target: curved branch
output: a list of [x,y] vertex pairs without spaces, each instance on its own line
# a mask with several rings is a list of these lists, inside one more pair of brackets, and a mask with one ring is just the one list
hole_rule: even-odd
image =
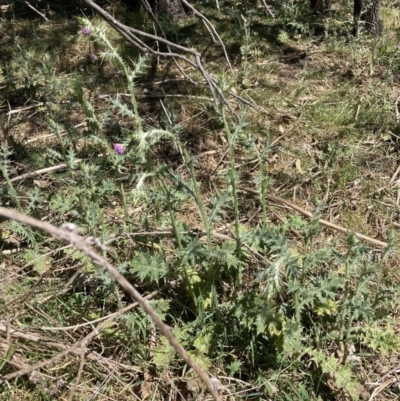
[[[177,58],[181,59],[194,67],[202,74],[209,86],[215,102],[217,105],[220,98],[225,105],[226,105],[230,112],[236,115],[222,92],[218,87],[214,78],[210,76],[203,66],[201,60],[201,55],[199,52],[172,42],[163,37],[158,36],[144,32],[140,30],[124,25],[103,9],[91,0],[81,0],[81,2],[85,4],[95,11],[130,43],[142,51],[145,49],[150,53],[157,56],[171,57],[175,60]],[[138,35],[158,42],[163,43],[167,46],[169,52],[161,52],[153,49],[137,37]],[[177,53],[173,53],[170,51],[170,47],[174,47],[174,48],[192,56],[195,58],[195,63],[187,57]]]
[[194,14],[203,20],[203,22],[213,39],[214,41],[214,34],[217,38],[222,48],[227,62],[229,67],[232,74],[233,76],[233,69],[231,64],[227,53],[226,48],[220,36],[212,24],[205,16],[192,6],[189,2],[185,0],[181,0],[183,4],[187,6]]

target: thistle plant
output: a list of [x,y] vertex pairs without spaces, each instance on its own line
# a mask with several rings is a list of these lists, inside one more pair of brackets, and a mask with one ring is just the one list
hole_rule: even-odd
[[[235,142],[238,135],[243,129],[246,124],[243,118],[238,124],[234,126],[234,130],[232,133],[230,125],[225,115],[225,111],[222,107],[220,111],[228,144],[229,156],[229,168],[228,172],[230,181],[232,201],[233,201],[233,209],[235,225],[236,254],[237,258],[240,258],[242,246],[240,236],[240,217],[238,204],[238,193],[236,172],[235,161],[235,154],[234,152]],[[241,280],[241,272],[238,272],[237,278],[239,283]]]
[[[130,96],[131,104],[133,110],[133,114],[134,120],[137,126],[137,130],[139,134],[143,132],[142,124],[142,120],[139,114],[137,101],[135,95],[135,86],[134,81],[137,76],[143,69],[145,65],[146,57],[142,57],[136,62],[133,70],[130,69],[120,55],[108,38],[106,34],[105,29],[98,25],[94,25],[91,21],[83,18],[79,18],[79,22],[85,27],[82,29],[82,33],[90,36],[94,40],[99,43],[106,46],[107,50],[100,53],[100,57],[113,61],[115,60],[122,69],[126,80]],[[124,107],[120,105],[122,109]],[[132,114],[129,111],[128,114]]]
[[258,175],[255,182],[257,191],[258,191],[260,204],[262,209],[262,220],[264,225],[267,225],[267,200],[266,193],[268,186],[272,186],[272,181],[271,177],[265,175],[264,170],[264,166],[267,159],[267,156],[271,149],[271,147],[269,143],[261,145],[263,146],[261,152],[258,148],[256,144],[253,144],[254,150],[257,156],[258,160],[259,170]]
[[0,169],[7,184],[7,192],[9,196],[11,201],[10,203],[14,203],[20,212],[23,210],[20,203],[18,198],[17,193],[11,180],[9,173],[10,163],[9,159],[13,152],[9,148],[7,144],[6,144],[1,147],[0,152]]
[[122,155],[125,153],[124,145],[120,143],[115,143],[113,146],[114,150],[117,154]]

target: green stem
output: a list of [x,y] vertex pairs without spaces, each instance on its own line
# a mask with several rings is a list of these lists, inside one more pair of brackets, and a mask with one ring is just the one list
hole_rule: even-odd
[[125,218],[126,221],[129,217],[129,213],[127,205],[125,193],[124,189],[123,184],[124,183],[120,182],[120,186],[121,200],[123,205]]
[[[153,166],[151,152],[148,152],[146,158],[146,171],[148,175],[151,188],[155,188],[155,181],[154,177],[152,173],[153,169]],[[155,208],[156,217],[156,221],[159,223],[161,219],[161,216],[160,209],[158,201],[156,201],[154,206]]]
[[239,215],[238,201],[236,180],[235,175],[235,167],[234,144],[234,140],[231,132],[223,109],[222,108],[221,112],[223,120],[225,132],[226,132],[228,143],[230,164],[229,171],[230,185],[231,183],[235,223],[236,250],[236,256],[240,259],[241,253],[240,226]]
[[263,165],[263,158],[260,152],[257,147],[254,144],[254,148],[257,154],[257,155],[259,166],[260,186],[261,184],[260,193],[260,201],[262,209],[262,216],[263,224],[267,226],[267,218],[266,197],[266,185],[264,172]]
[[205,213],[203,204],[201,199],[199,187],[197,182],[195,173],[192,160],[185,147],[181,144],[179,144],[183,152],[185,159],[185,161],[189,169],[194,190],[196,203],[206,232],[208,247],[210,250],[211,246],[211,234],[210,229],[207,218]]
[[297,290],[294,294],[294,298],[295,312],[295,317],[296,321],[300,326],[301,322],[300,306],[299,303],[299,295]]
[[341,313],[340,319],[339,338],[339,342],[344,342],[345,326],[345,321],[346,313],[348,312],[347,307],[348,309],[348,302],[350,291],[350,277],[351,263],[349,263],[349,259],[351,255],[351,245],[350,248],[347,253],[346,257],[345,270],[345,287],[341,308],[342,308]]
[[[167,202],[168,211],[169,211],[172,229],[176,239],[181,256],[183,253],[183,248],[181,239],[181,235],[179,231],[177,226],[174,212],[171,201],[169,192],[165,185],[163,185]],[[183,272],[183,278],[185,285],[187,291],[194,303],[195,301],[195,297],[188,273],[186,267],[187,263],[184,259],[180,261],[181,268]]]
[[15,203],[19,212],[23,214],[23,210],[19,202],[16,191],[9,177],[7,169],[1,166],[0,169],[1,173],[2,172],[7,184],[8,190],[9,193],[12,199]]

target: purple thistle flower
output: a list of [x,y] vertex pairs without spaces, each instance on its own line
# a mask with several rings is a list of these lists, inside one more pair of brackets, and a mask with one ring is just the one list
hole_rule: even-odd
[[82,27],[81,33],[85,36],[89,35],[89,29],[85,27],[83,29]]
[[125,151],[124,146],[124,145],[119,143],[115,143],[113,146],[115,152],[119,154],[119,155],[123,155]]

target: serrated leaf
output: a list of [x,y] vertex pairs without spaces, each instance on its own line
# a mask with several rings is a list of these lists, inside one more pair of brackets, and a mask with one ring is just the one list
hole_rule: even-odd
[[213,327],[207,327],[207,328],[201,331],[196,338],[193,345],[200,352],[204,354],[208,354],[212,344],[213,331]]
[[341,365],[336,371],[334,376],[335,376],[336,383],[339,388],[345,389],[353,400],[358,400],[360,395],[360,385],[357,381],[353,379],[353,375],[350,366],[346,365]]
[[389,326],[385,327],[380,327],[376,324],[366,330],[363,340],[368,346],[375,350],[377,350],[383,355],[387,355],[392,352],[396,352],[397,353],[400,349],[400,340],[393,328]]
[[323,373],[332,373],[336,372],[339,361],[337,358],[332,355],[328,357],[326,357],[321,361],[320,365]]
[[160,255],[153,255],[149,253],[145,252],[140,253],[136,251],[134,259],[130,262],[130,266],[133,272],[136,273],[141,281],[149,280],[151,282],[158,282],[162,278],[166,276],[168,272],[168,266]]
[[44,256],[34,250],[28,250],[25,254],[25,259],[27,263],[31,263],[33,270],[37,272],[39,274],[43,274],[50,267],[52,262],[52,258],[49,256]]
[[228,365],[228,369],[230,370],[231,374],[233,374],[239,371],[242,365],[242,362],[238,361],[235,361]]
[[284,325],[282,337],[283,337],[283,350],[287,356],[291,356],[299,352],[303,349],[303,337],[302,332],[301,325],[293,319],[294,320],[287,320]]
[[197,350],[195,350],[189,352],[190,357],[197,363],[198,363],[203,370],[208,371],[211,365],[211,363],[210,359],[203,354]]
[[328,315],[330,316],[336,313],[336,305],[334,301],[330,299],[328,299],[324,302],[319,304],[314,307],[313,311],[319,316],[324,316]]
[[164,368],[170,365],[175,356],[175,351],[169,343],[167,339],[163,336],[160,341],[157,345],[152,351],[153,355],[153,362],[156,366],[158,368]]

